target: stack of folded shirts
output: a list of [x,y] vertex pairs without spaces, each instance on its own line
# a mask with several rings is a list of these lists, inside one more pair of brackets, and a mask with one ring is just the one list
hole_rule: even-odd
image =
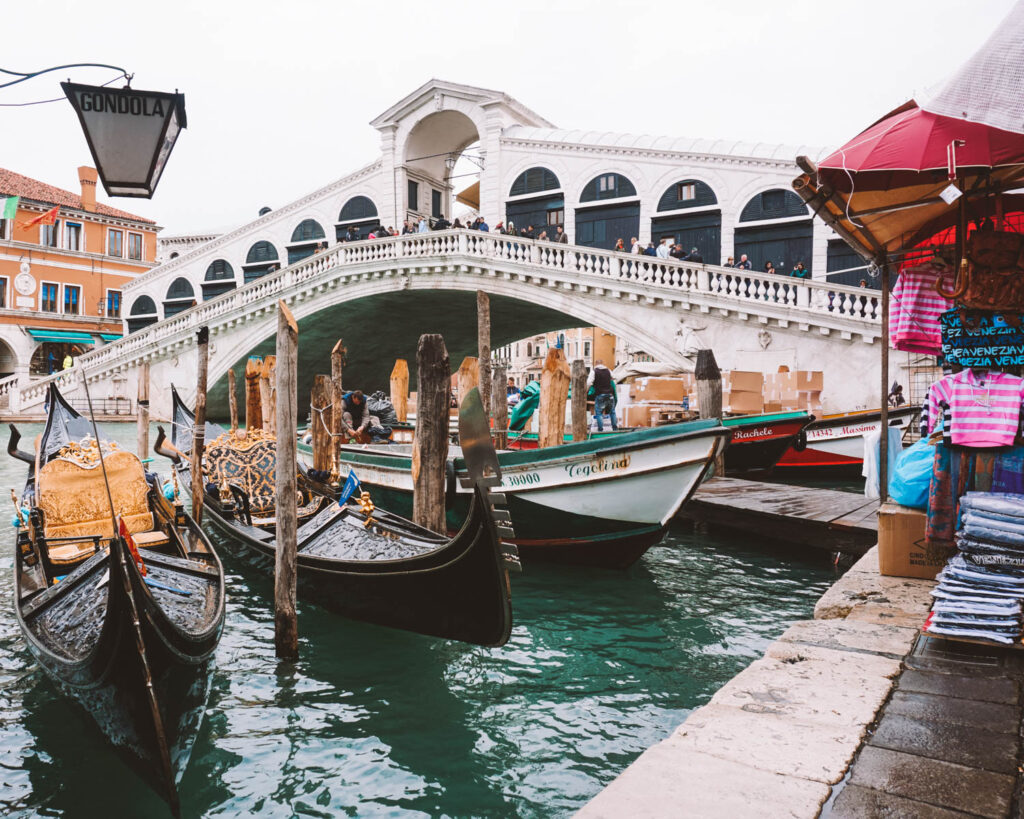
[[1012,573],[977,567],[969,563],[960,555],[955,555],[938,576],[939,585],[931,592],[935,600],[925,627],[926,632],[938,635],[987,640],[1010,645],[1019,640],[1024,629],[1021,601],[1024,597],[1024,574]]
[[931,634],[985,640],[1009,645],[1020,641],[1024,627],[1021,604],[1024,599],[1024,495],[972,492],[961,498],[961,527],[955,537],[960,553],[954,556],[937,578],[939,582],[932,594],[935,600],[924,630]]
[[956,536],[957,545],[967,561],[977,566],[1009,571],[1024,569],[1024,495],[992,493],[970,492],[961,499],[962,527]]

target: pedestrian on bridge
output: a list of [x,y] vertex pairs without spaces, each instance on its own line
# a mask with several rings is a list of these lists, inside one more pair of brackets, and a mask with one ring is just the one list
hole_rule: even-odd
[[[568,236],[564,231],[561,225],[556,226],[556,234],[555,241],[558,243],[568,243]],[[621,242],[621,238],[619,241]]]

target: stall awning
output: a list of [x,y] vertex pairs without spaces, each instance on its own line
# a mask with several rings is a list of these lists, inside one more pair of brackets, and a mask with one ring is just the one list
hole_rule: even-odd
[[28,328],[29,335],[37,342],[50,342],[72,344],[79,344],[92,345],[96,342],[91,335],[87,335],[83,333],[56,330],[47,328]]
[[107,343],[121,339],[123,337],[122,334],[118,334],[100,333],[100,337],[103,341]]
[[479,210],[480,202],[480,184],[479,181],[467,187],[456,195],[456,201],[469,207],[475,210]]

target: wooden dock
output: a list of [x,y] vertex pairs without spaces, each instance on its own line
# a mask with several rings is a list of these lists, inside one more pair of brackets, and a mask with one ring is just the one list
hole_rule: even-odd
[[861,555],[877,542],[877,502],[855,493],[730,478],[717,477],[703,484],[679,514],[683,518],[756,535],[763,538],[828,550]]

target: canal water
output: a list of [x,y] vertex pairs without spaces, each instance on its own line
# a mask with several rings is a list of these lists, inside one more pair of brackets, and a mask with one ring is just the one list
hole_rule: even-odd
[[[272,581],[222,548],[229,589],[228,613],[207,713],[181,786],[183,816],[483,816],[562,817],[571,815],[650,745],[661,739],[753,659],[794,620],[810,617],[814,603],[835,578],[827,556],[796,553],[728,536],[695,534],[682,524],[627,573],[534,565],[513,578],[514,629],[510,643],[499,650],[471,647],[351,622],[310,604],[299,606],[300,661],[280,666],[273,655]],[[0,558],[0,812],[4,816],[157,817],[170,813],[106,745],[86,716],[62,697],[32,662],[11,612],[13,531],[5,517]],[[0,490],[23,484],[23,465],[5,457],[0,462]],[[109,429],[126,446],[134,440],[134,428],[124,424]],[[35,437],[37,426],[23,425],[27,441]]]

